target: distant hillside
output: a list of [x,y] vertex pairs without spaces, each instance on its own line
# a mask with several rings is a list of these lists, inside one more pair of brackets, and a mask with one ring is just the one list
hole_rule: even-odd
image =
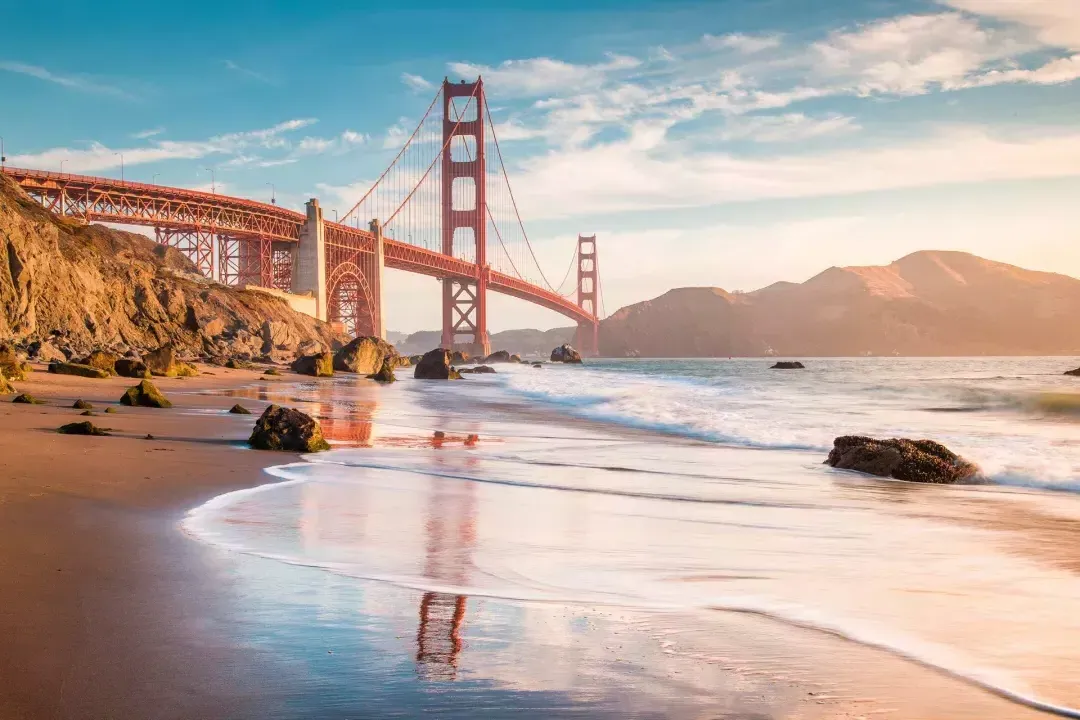
[[[552,349],[566,342],[572,342],[576,328],[570,327],[543,331],[532,329],[510,330],[491,334],[491,346],[493,350],[505,350],[523,355],[548,355]],[[442,334],[438,331],[420,331],[407,336],[400,343],[394,343],[398,350],[405,354],[417,354],[439,347]],[[388,337],[404,335],[400,333],[388,333]]]
[[1027,355],[1080,354],[1080,280],[1057,274],[1032,271],[959,252],[927,251],[913,253],[887,266],[831,268],[803,283],[778,283],[750,293],[732,294],[718,288],[676,288],[655,299],[624,307],[601,323],[600,351],[605,356],[696,357],[776,354],[783,356],[926,355]]

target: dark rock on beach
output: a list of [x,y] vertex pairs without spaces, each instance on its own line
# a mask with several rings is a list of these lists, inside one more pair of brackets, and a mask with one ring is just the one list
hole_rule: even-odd
[[474,368],[465,368],[458,371],[462,374],[489,374],[496,373],[495,369],[486,365],[479,365]]
[[107,378],[111,375],[106,371],[99,368],[77,363],[51,363],[48,367],[48,373],[103,379]]
[[110,434],[106,430],[98,427],[89,421],[84,421],[66,424],[57,429],[60,434],[76,435],[105,436]]
[[877,439],[860,436],[843,436],[835,439],[834,446],[825,462],[835,468],[857,471],[876,476],[923,483],[948,484],[970,480],[977,476],[978,468],[939,443],[929,440],[891,439]]
[[415,364],[414,379],[434,379],[439,380],[454,379],[455,375],[460,377],[459,373],[452,368],[451,351],[440,348],[428,352],[422,356],[419,362]]
[[248,441],[251,446],[257,449],[298,452],[315,452],[329,449],[329,445],[324,438],[319,423],[307,414],[295,409],[271,405],[264,412],[257,422]]
[[44,402],[26,393],[22,393],[17,396],[11,401],[16,404],[32,404],[37,405],[44,404]]
[[564,344],[552,350],[550,357],[550,362],[557,362],[573,364],[580,364],[582,361],[580,354],[570,344]]
[[84,410],[88,411],[93,409],[92,404],[88,402],[81,399],[77,399],[72,406],[73,409]]
[[160,408],[172,408],[172,403],[148,380],[144,380],[138,384],[128,389],[120,399],[122,405]]
[[800,361],[779,361],[769,368],[772,369],[779,369],[783,370],[800,369],[805,369],[805,367]]
[[1063,375],[1070,376],[1075,376],[1080,377],[1080,368],[1078,368],[1073,370],[1067,371]]
[[337,351],[333,357],[333,369],[337,371],[369,375],[378,373],[387,361],[396,363],[397,352],[393,346],[380,338],[372,336],[362,336],[356,338]]
[[452,353],[450,362],[454,365],[458,365],[467,364],[471,362],[475,362],[475,360],[470,358],[470,356],[467,352],[459,350],[454,350]]
[[370,374],[366,377],[381,383],[391,383],[397,381],[393,371],[395,363],[394,358],[389,357],[384,360],[382,365],[378,372]]
[[235,404],[230,408],[229,413],[234,414],[238,414],[249,415],[251,414],[250,410],[239,404]]
[[334,368],[334,356],[330,351],[298,357],[291,365],[291,369],[295,372],[316,377],[329,377],[333,376]]
[[79,364],[99,369],[104,371],[110,375],[116,375],[116,363],[120,358],[116,354],[101,350],[95,350],[78,361]]
[[122,377],[135,378],[149,378],[151,374],[145,364],[140,359],[126,358],[121,358],[115,361],[114,367],[116,374]]
[[[482,360],[486,364],[493,363],[507,363],[512,362],[510,352],[503,350],[499,350],[490,354]],[[520,358],[518,360],[520,363]]]

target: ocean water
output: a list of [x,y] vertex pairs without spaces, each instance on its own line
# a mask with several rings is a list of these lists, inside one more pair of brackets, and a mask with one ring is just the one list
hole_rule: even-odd
[[[600,661],[631,652],[654,680],[678,658],[700,666],[746,667],[755,660],[754,639],[735,652],[720,631],[719,618],[749,614],[774,627],[837,637],[1033,707],[1076,718],[1080,712],[1080,484],[1080,379],[1061,375],[1078,362],[1061,358],[865,359],[806,359],[806,371],[775,371],[762,359],[596,361],[581,367],[499,366],[498,373],[449,384],[403,380],[386,388],[353,378],[291,386],[262,385],[239,393],[256,400],[286,402],[319,416],[334,450],[270,469],[267,485],[219,496],[189,513],[183,525],[191,535],[224,551],[275,564],[296,587],[329,577],[339,591],[320,612],[342,613],[343,592],[361,592],[366,607],[411,593],[419,598],[414,624],[380,652],[409,660],[421,681],[484,681],[496,687],[574,690],[577,703],[596,696]],[[833,470],[821,464],[835,436],[851,433],[933,438],[980,465],[984,482],[962,486],[921,486]],[[716,694],[717,678],[699,674],[656,691],[671,698]],[[773,676],[812,679],[814,662],[770,650]],[[507,662],[511,641],[531,642],[528,658]],[[590,650],[584,659],[568,638],[584,638]]]

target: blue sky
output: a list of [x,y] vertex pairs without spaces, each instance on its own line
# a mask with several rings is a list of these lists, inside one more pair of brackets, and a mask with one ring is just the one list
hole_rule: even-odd
[[[541,262],[550,275],[561,275],[578,232],[597,232],[607,310],[690,284],[749,290],[780,280],[801,281],[832,265],[885,263],[917,249],[959,249],[1033,268],[1080,274],[1080,0],[716,0],[712,2],[579,2],[474,2],[448,11],[441,2],[381,3],[188,3],[182,8],[149,3],[52,3],[49,13],[21,2],[0,9],[0,129],[11,164],[117,176],[122,150],[127,178],[208,189],[213,166],[219,191],[266,200],[274,183],[280,203],[296,207],[316,195],[327,209],[347,210],[393,156],[393,129],[417,122],[443,75],[466,79],[483,73],[515,190]],[[438,327],[438,289],[432,280],[391,272],[387,282],[387,326],[406,331]],[[489,316],[492,329],[564,325],[561,317],[511,299],[495,298]]]

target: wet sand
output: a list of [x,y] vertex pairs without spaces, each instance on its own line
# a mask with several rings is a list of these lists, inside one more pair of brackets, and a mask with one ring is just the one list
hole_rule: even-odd
[[[279,581],[268,561],[230,555],[192,540],[178,528],[186,510],[222,492],[266,483],[262,467],[295,459],[236,448],[249,432],[252,417],[221,414],[236,398],[194,393],[254,383],[259,373],[212,368],[213,376],[156,382],[176,405],[171,411],[120,407],[117,414],[102,413],[132,381],[124,379],[96,380],[36,374],[18,387],[48,402],[42,406],[18,406],[0,398],[0,690],[0,718],[177,718],[354,717],[373,713],[363,696],[378,697],[381,686],[352,686],[352,695],[328,694],[327,672],[358,673],[348,646],[350,632],[331,633],[337,648],[300,646],[270,632],[262,642],[250,641],[259,623],[276,616],[256,590]],[[647,631],[623,648],[595,647],[588,632],[551,645],[508,641],[514,635],[493,621],[465,627],[463,642],[489,654],[502,667],[518,668],[518,679],[469,696],[474,704],[505,690],[519,693],[487,715],[700,717],[701,707],[711,707],[711,718],[1008,718],[1047,717],[895,656],[814,631],[783,625],[761,617],[719,611],[714,621],[692,633],[677,615],[652,617],[648,626],[681,632],[683,652],[674,657]],[[599,704],[564,694],[568,681],[549,671],[570,654],[584,657],[612,702]],[[412,620],[429,594],[383,587],[381,605],[389,639],[395,639],[395,619]],[[83,418],[69,406],[78,397],[96,404],[96,424],[114,429],[115,437],[74,437],[55,434],[56,426]],[[475,600],[472,617],[506,618],[506,602]],[[404,716],[417,716],[426,708],[415,691],[392,708]],[[593,622],[636,622],[595,608]],[[265,404],[245,390],[250,410],[259,412]],[[468,718],[475,704],[458,714]]]

